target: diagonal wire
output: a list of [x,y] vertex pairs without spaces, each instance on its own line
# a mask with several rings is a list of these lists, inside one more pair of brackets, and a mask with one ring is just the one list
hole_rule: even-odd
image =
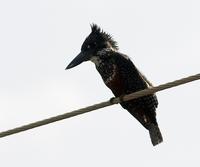
[[200,79],[200,74],[196,74],[188,77],[173,81],[174,82],[168,82],[168,83],[153,87],[148,88],[140,91],[123,96],[123,98],[118,98],[120,97],[115,98],[111,98],[110,100],[99,103],[83,108],[66,113],[56,116],[52,117],[42,120],[32,123],[18,127],[11,129],[6,131],[0,132],[0,138],[14,134],[25,131],[31,129],[41,126],[45,125],[58,121],[72,117],[89,112],[102,108],[116,104],[117,104],[123,101],[127,101],[131,100],[144,96],[148,95],[167,89],[181,85]]

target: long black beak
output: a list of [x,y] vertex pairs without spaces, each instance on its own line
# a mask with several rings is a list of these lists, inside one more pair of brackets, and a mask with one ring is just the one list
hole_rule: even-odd
[[80,64],[85,61],[88,61],[90,59],[91,55],[91,53],[89,52],[80,52],[71,62],[66,68],[66,70],[74,67]]

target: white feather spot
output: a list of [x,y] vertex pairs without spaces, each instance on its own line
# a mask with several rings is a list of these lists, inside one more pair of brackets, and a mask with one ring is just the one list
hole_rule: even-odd
[[113,80],[115,78],[116,74],[116,65],[113,65],[112,75],[106,79],[105,83],[107,84]]
[[90,60],[97,66],[100,66],[98,65],[102,62],[101,61],[97,56],[92,56]]
[[145,115],[143,115],[144,120],[147,124],[147,119]]

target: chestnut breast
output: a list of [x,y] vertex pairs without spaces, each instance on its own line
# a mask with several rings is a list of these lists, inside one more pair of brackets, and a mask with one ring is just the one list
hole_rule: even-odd
[[123,80],[121,76],[120,77],[120,73],[119,70],[115,64],[112,64],[108,65],[102,65],[97,68],[97,69],[101,75],[104,82],[108,88],[110,88],[115,96],[119,96],[125,94],[125,92]]

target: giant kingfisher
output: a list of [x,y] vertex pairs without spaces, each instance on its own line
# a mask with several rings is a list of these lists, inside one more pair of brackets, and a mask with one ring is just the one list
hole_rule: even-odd
[[[123,97],[123,95],[132,93],[141,90],[145,89],[152,86],[145,76],[140,72],[130,59],[129,57],[124,54],[120,53],[118,48],[117,43],[112,37],[112,36],[105,32],[98,26],[95,24],[91,24],[91,32],[82,44],[81,51],[72,61],[67,67],[66,69],[72,68],[80,64],[85,61],[89,61],[89,60],[95,64],[97,70],[100,74],[106,86],[111,89],[111,90],[116,97]],[[162,142],[163,140],[156,118],[156,110],[158,103],[156,95],[152,94],[132,100],[124,102],[123,101],[119,104],[125,109],[133,116],[148,130],[150,135],[151,141],[154,146]]]

